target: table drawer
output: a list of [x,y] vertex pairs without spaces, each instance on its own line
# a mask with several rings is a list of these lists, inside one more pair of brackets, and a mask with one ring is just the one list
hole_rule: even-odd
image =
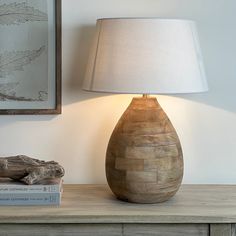
[[123,230],[124,234],[122,235],[127,236],[208,236],[209,234],[209,225],[207,224],[125,224]]
[[206,224],[122,224],[59,224],[2,224],[0,227],[0,236],[209,236],[209,226]]
[[122,236],[122,224],[4,224],[0,225],[0,236]]

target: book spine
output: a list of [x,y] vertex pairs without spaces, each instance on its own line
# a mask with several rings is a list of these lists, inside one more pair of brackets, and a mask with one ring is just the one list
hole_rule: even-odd
[[10,205],[19,206],[27,206],[46,205],[60,205],[61,199],[61,194],[59,193],[53,193],[49,194],[0,194],[0,206],[12,206]]
[[16,186],[6,185],[4,186],[0,186],[0,194],[15,194],[20,193],[18,194],[29,193],[56,193],[60,192],[60,188],[62,188],[58,185],[54,185],[36,186],[35,185],[29,186]]

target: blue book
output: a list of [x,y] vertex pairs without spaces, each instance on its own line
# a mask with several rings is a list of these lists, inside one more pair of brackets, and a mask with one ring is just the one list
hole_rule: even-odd
[[35,194],[37,193],[28,194],[30,193],[24,194],[7,194],[3,193],[5,194],[0,194],[0,206],[31,206],[48,205],[52,205],[56,206],[60,205],[61,201],[61,197],[62,193],[41,193]]

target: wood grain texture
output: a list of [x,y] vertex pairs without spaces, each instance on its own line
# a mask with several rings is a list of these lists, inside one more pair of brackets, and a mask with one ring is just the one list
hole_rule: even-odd
[[62,205],[58,207],[0,207],[0,224],[9,223],[9,224],[32,223],[43,223],[47,224],[52,223],[107,223],[189,223],[236,223],[236,185],[182,185],[180,189],[174,197],[167,202],[156,204],[134,204],[117,200],[107,185],[65,185],[62,201]]
[[232,236],[236,236],[236,225],[234,224],[232,224],[231,227],[232,232]]
[[126,236],[208,236],[209,234],[209,226],[206,224],[155,224],[125,224],[124,226],[123,235]]
[[233,236],[232,232],[232,228],[231,224],[211,224],[210,227],[210,236]]
[[122,224],[27,224],[5,224],[0,226],[0,236],[92,236],[94,235],[99,236],[122,236]]
[[175,130],[167,116],[155,98],[144,97],[142,98],[134,98],[128,108],[119,121],[112,135],[108,146],[106,158],[106,174],[108,183],[112,191],[119,199],[131,202],[140,203],[154,203],[166,201],[174,195],[179,190],[183,175],[183,160],[182,151],[179,139]]

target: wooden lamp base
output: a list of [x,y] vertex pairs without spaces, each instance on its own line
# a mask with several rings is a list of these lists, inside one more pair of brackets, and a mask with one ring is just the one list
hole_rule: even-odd
[[109,186],[115,195],[122,200],[137,203],[156,203],[165,201],[172,197],[178,190],[181,184],[183,175],[183,157],[180,142],[177,134],[173,126],[165,113],[155,98],[151,97],[144,97],[142,98],[134,98],[129,106],[119,121],[113,132],[109,142],[106,157],[106,175]]

